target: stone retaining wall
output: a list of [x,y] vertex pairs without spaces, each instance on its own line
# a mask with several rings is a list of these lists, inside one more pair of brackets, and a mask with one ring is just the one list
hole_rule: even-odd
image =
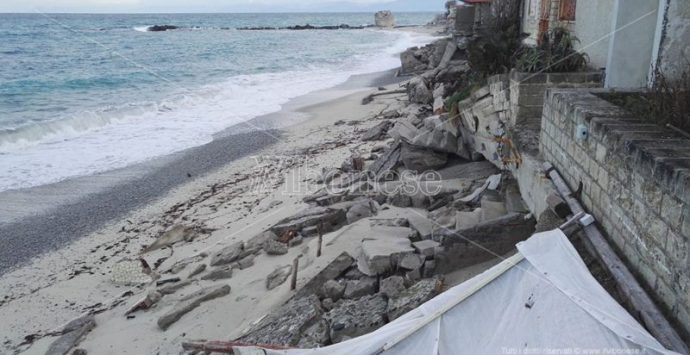
[[[548,89],[541,124],[540,149],[544,159],[552,163],[574,191],[582,184],[582,203],[595,217],[620,255],[667,311],[686,331],[690,333],[690,140],[660,126],[632,117],[621,109],[595,95],[599,90],[576,90]],[[575,138],[578,125],[588,130],[589,138],[582,140]]]

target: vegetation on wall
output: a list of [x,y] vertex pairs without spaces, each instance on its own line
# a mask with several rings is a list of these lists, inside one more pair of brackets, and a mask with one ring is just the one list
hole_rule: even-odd
[[688,65],[688,69],[672,80],[666,74],[659,70],[655,70],[655,77],[650,89],[648,91],[640,93],[610,93],[602,95],[603,98],[613,103],[626,109],[635,116],[661,125],[665,125],[669,124],[686,132],[690,132],[690,65]]
[[535,47],[523,47],[518,54],[515,67],[521,72],[540,73],[574,72],[586,69],[588,61],[587,55],[576,50],[574,45],[580,41],[574,36],[566,28],[558,27],[544,33],[539,45]]

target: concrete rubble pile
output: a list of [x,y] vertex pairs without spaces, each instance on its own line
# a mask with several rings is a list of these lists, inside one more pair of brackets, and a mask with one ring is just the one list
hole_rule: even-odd
[[[482,160],[466,146],[459,128],[460,122],[444,113],[443,102],[469,69],[458,48],[446,38],[420,49],[414,47],[402,55],[404,73],[420,73],[407,83],[407,104],[382,113],[373,120],[381,120],[360,135],[370,150],[369,158],[357,167],[355,154],[340,166],[324,170],[318,181],[320,189],[303,199],[310,207],[270,228],[271,240],[290,234],[305,238],[328,232],[356,241],[359,246],[355,255],[344,253],[298,291],[289,301],[247,330],[237,341],[241,343],[307,348],[329,345],[368,333],[397,318],[432,298],[444,289],[444,275],[513,251],[516,243],[527,238],[534,232],[536,222],[522,200],[515,180],[501,172],[494,164]],[[342,227],[353,224],[359,226],[356,232]]]

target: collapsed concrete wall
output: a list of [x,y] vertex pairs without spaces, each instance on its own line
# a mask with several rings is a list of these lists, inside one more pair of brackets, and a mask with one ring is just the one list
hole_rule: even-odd
[[[670,314],[686,331],[690,331],[690,218],[690,141],[676,133],[633,117],[618,107],[592,94],[592,90],[572,90],[550,89],[546,97],[540,139],[541,151],[545,159],[554,165],[574,191],[582,183],[581,198],[584,205],[596,218],[612,243],[625,258],[629,267],[635,271]],[[576,132],[589,132],[585,138],[576,138]]]

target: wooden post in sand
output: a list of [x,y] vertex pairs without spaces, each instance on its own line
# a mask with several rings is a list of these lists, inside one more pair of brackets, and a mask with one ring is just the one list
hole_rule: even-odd
[[322,254],[323,235],[321,226],[320,223],[317,227],[318,237],[317,254],[317,258],[321,256]]
[[297,274],[299,263],[299,256],[293,260],[292,271],[291,285],[289,289],[294,290],[296,289],[297,279]]

